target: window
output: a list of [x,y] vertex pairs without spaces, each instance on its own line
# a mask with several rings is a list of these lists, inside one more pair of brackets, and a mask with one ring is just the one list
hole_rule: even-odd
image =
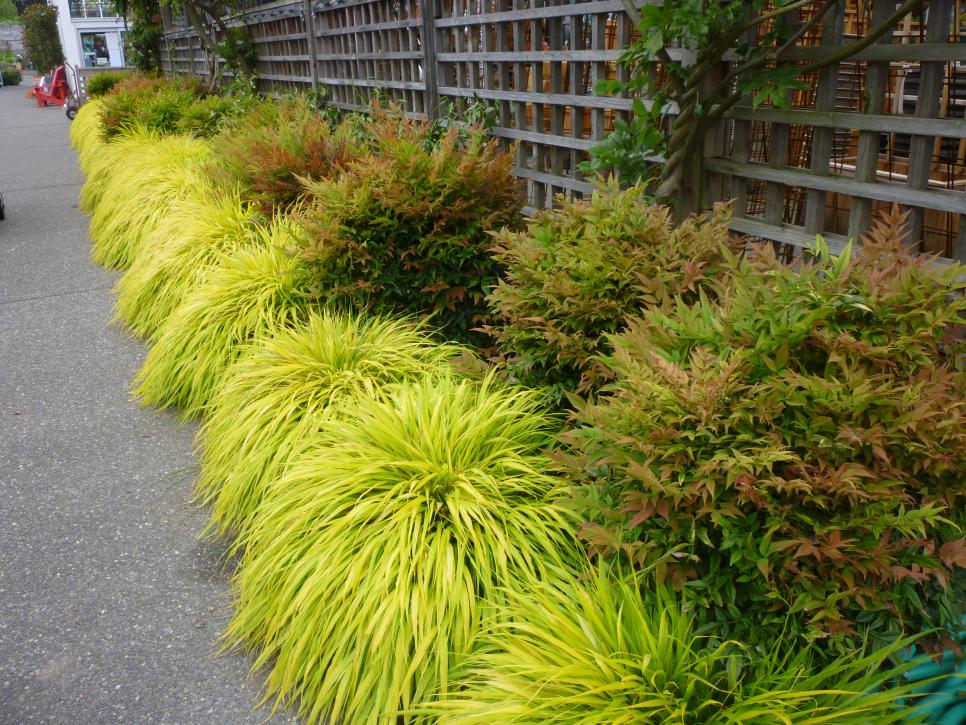
[[81,33],[81,44],[85,67],[97,67],[110,65],[110,56],[108,48],[106,33]]

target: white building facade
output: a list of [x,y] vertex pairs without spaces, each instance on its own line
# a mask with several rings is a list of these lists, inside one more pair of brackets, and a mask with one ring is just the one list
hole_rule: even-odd
[[77,68],[120,68],[125,65],[124,48],[125,25],[123,17],[117,16],[109,0],[50,0],[58,9],[58,27],[66,60]]

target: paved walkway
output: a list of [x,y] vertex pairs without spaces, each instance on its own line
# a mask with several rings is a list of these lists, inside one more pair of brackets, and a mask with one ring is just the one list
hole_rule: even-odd
[[0,191],[7,203],[7,220],[0,222],[0,724],[217,723],[262,723],[268,712],[252,712],[260,684],[250,679],[248,662],[243,655],[216,656],[216,639],[231,611],[221,548],[197,537],[207,517],[188,503],[194,474],[191,429],[179,427],[173,416],[139,408],[128,396],[129,384],[146,351],[109,324],[115,275],[89,264],[86,219],[75,207],[82,178],[68,142],[69,123],[61,109],[38,109],[20,87],[0,89]]

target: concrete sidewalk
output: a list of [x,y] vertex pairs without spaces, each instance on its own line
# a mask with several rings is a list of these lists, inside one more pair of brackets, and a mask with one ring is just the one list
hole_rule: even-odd
[[20,87],[0,89],[0,190],[7,203],[7,220],[0,222],[0,724],[28,723],[260,723],[269,715],[265,710],[253,712],[261,683],[249,677],[249,661],[242,655],[216,656],[218,636],[230,613],[230,600],[222,546],[198,539],[207,517],[189,503],[196,464],[191,453],[193,430],[179,426],[173,416],[139,408],[127,392],[146,350],[109,325],[115,276],[88,262],[87,220],[76,208],[82,178],[68,143],[69,123],[62,109],[38,109]]

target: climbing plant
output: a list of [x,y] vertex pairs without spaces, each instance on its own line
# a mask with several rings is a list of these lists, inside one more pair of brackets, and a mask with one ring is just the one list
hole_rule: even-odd
[[251,35],[245,25],[229,25],[231,14],[237,10],[237,4],[228,0],[161,0],[162,4],[177,12],[183,12],[200,39],[208,61],[208,74],[211,85],[217,84],[223,70],[221,61],[224,61],[225,69],[234,74],[249,78],[254,74],[257,57]]
[[160,0],[118,0],[117,8],[121,15],[128,19],[129,24],[126,36],[126,54],[128,63],[145,72],[157,71],[161,70],[161,41],[164,33],[161,15]]
[[[667,0],[662,4],[647,4],[639,11],[632,0],[621,0],[627,12],[640,31],[619,58],[629,72],[627,80],[601,80],[594,90],[605,94],[627,91],[640,96],[634,103],[635,116],[630,123],[615,130],[621,137],[606,139],[591,151],[599,163],[591,162],[584,170],[598,171],[602,160],[633,154],[636,159],[663,157],[664,161],[621,168],[630,184],[654,174],[656,197],[670,201],[680,216],[705,206],[700,185],[703,142],[711,128],[744,97],[751,97],[753,104],[786,105],[790,90],[806,87],[805,76],[848,59],[876,41],[907,16],[920,10],[924,0],[905,0],[887,17],[876,17],[865,23],[866,33],[818,61],[802,63],[789,58],[789,52],[804,35],[832,17],[841,0],[723,0]],[[659,62],[665,73],[648,73],[650,63]],[[665,127],[667,133],[654,133],[652,129]],[[620,147],[621,155],[614,152],[615,144]],[[862,12],[870,12],[861,2]]]

